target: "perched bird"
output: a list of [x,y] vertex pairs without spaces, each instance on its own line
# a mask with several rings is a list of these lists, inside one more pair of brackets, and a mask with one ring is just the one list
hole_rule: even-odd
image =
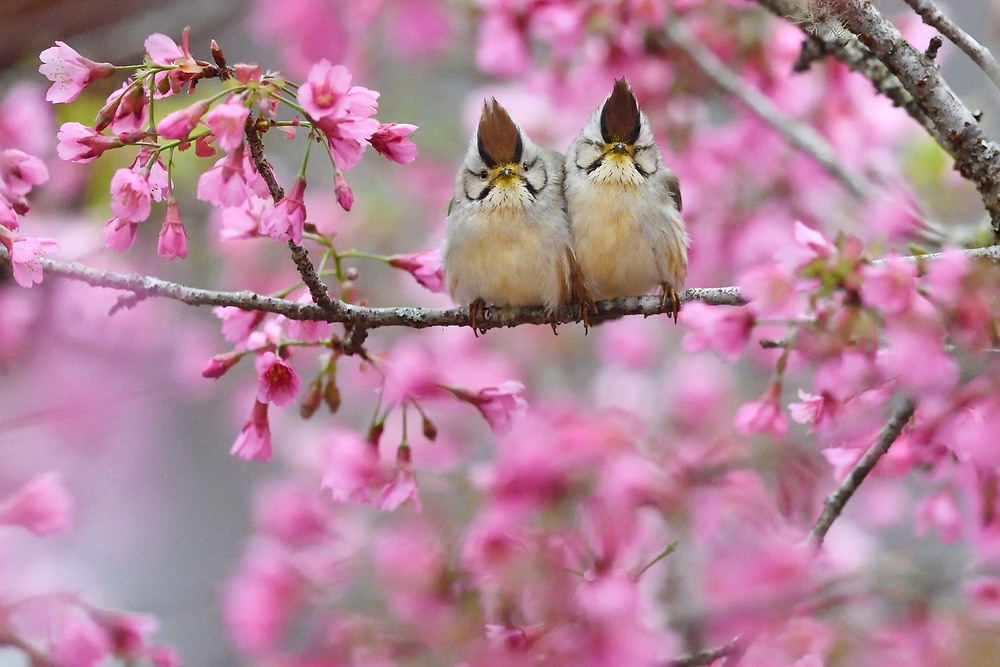
[[454,195],[449,204],[443,252],[445,284],[454,301],[469,306],[470,319],[474,330],[487,305],[543,305],[552,313],[572,299],[572,255],[569,224],[563,198],[563,156],[534,144],[494,98],[485,102],[479,124],[456,179]]
[[580,134],[572,143],[566,156],[564,189],[571,226],[573,248],[589,298],[596,300],[647,293],[658,284],[662,288],[661,309],[667,309],[676,322],[681,302],[679,292],[686,278],[689,239],[681,213],[681,197],[676,174],[664,165],[662,155],[654,140],[648,118],[640,109],[628,82],[623,78],[615,82],[613,90],[600,109],[594,112]]

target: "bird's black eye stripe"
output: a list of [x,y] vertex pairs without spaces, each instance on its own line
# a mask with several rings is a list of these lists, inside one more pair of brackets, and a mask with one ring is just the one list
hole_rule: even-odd
[[603,156],[601,156],[584,168],[587,173],[589,174],[593,172],[600,166],[603,161]]

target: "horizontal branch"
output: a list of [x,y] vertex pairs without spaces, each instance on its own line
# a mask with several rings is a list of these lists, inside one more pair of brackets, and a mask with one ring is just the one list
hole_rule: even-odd
[[[131,301],[154,297],[173,299],[190,305],[209,306],[228,306],[282,315],[293,320],[354,324],[358,332],[385,327],[425,328],[439,326],[471,326],[467,308],[365,307],[334,300],[335,309],[324,309],[312,303],[304,303],[263,295],[250,291],[227,292],[191,287],[145,275],[94,269],[78,262],[66,262],[42,257],[39,261],[45,275],[62,277],[83,282],[93,286],[120,290],[134,295]],[[660,296],[631,296],[600,301],[595,304],[596,313],[590,315],[590,322],[596,323],[633,315],[647,316],[665,314],[669,309],[662,309]],[[477,324],[484,330],[528,324],[550,325],[554,318],[541,306],[491,306],[486,309],[485,317],[477,317]],[[692,288],[683,290],[682,301],[701,301],[710,305],[745,305],[739,286]],[[982,258],[1000,262],[1000,245],[962,251],[971,258]],[[574,323],[580,320],[579,307],[570,305],[558,310],[554,319],[556,323]],[[934,261],[945,253],[935,253],[901,258],[910,261]],[[10,258],[5,248],[0,245],[0,262],[7,263]]]

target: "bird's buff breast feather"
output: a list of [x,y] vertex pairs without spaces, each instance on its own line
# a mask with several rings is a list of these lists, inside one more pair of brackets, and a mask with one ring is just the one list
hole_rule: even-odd
[[589,182],[580,187],[571,187],[567,193],[568,205],[572,228],[574,251],[592,298],[599,299],[647,293],[664,281],[679,290],[686,276],[686,236],[679,213],[664,204],[663,194],[652,187],[640,188],[628,187],[623,184],[612,184]]
[[[452,229],[444,259],[446,283],[453,300],[467,305],[480,297],[489,304],[540,305],[553,309],[559,306],[565,292],[568,279],[568,262],[567,258],[568,232],[559,233],[560,220],[547,220],[535,225],[516,212],[495,210],[471,215]],[[564,219],[560,222],[564,229],[569,229]]]

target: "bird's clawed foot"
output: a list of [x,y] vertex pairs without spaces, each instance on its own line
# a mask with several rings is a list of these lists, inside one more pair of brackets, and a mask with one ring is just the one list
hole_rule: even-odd
[[485,334],[486,330],[480,326],[480,320],[485,317],[486,305],[484,299],[480,298],[472,302],[468,308],[468,313],[470,324],[477,338],[480,332]]
[[661,311],[667,313],[668,317],[672,317],[675,323],[677,323],[682,301],[681,296],[671,285],[665,283],[661,285],[662,290],[660,307]]

